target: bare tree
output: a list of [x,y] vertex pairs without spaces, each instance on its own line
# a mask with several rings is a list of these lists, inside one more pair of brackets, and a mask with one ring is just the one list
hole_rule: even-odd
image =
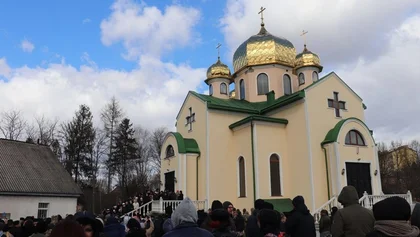
[[167,128],[163,127],[161,127],[156,129],[151,133],[150,140],[150,164],[151,162],[153,168],[156,172],[160,172],[161,164],[161,158],[160,156],[164,140],[167,133]]
[[15,140],[19,140],[24,131],[26,127],[26,122],[23,117],[20,111],[14,110],[12,110],[7,112],[3,112],[1,117],[0,124],[0,129],[3,135],[6,139]]
[[115,97],[112,97],[110,103],[106,104],[101,113],[101,119],[104,125],[104,129],[105,135],[107,139],[108,149],[108,158],[106,162],[105,161],[107,172],[107,178],[108,184],[107,191],[108,193],[111,191],[112,179],[113,174],[114,176],[115,171],[112,166],[111,162],[113,153],[113,146],[115,143],[115,139],[116,131],[118,127],[120,120],[124,115],[123,111],[118,101]]
[[38,141],[42,144],[51,146],[54,142],[55,142],[57,134],[56,135],[57,129],[58,119],[57,118],[53,120],[47,118],[46,119],[44,115],[37,117],[35,117],[36,127],[36,138],[40,140]]

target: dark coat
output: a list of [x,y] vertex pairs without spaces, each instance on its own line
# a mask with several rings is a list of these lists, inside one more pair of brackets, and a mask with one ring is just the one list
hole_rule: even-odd
[[363,237],[374,230],[373,230],[375,219],[371,211],[359,205],[359,201],[358,194],[356,190],[353,186],[345,186],[338,197],[338,201],[345,207],[343,209],[339,209],[335,215],[332,223],[331,232],[334,237]]
[[304,203],[300,203],[297,207],[296,205],[295,208],[291,213],[291,216],[287,219],[286,224],[286,232],[289,236],[294,237],[316,237],[316,235],[315,222],[313,217],[310,213],[310,212]]
[[146,233],[144,229],[140,229],[140,230],[129,231],[126,236],[127,237],[146,237]]
[[125,235],[125,227],[122,225],[118,223],[114,223],[116,224],[110,224],[105,226],[104,229],[104,234],[108,237],[124,237]]
[[373,231],[367,234],[366,237],[388,237],[388,236],[383,234],[383,233],[380,232],[375,230],[376,231]]
[[163,235],[163,237],[184,237],[188,236],[201,237],[213,237],[212,233],[206,230],[200,228],[194,223],[181,223],[169,232]]
[[238,215],[234,220],[235,222],[236,231],[241,232],[245,230],[245,220],[243,216],[239,214]]
[[319,223],[319,232],[322,233],[327,231],[331,231],[331,220],[329,216],[322,216]]
[[258,212],[256,209],[252,214],[252,215],[248,217],[245,233],[247,237],[263,237],[263,234],[260,229],[258,225],[257,214],[258,216]]

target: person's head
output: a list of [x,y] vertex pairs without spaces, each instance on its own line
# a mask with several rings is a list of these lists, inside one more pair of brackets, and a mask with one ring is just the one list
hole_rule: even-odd
[[391,197],[386,199],[385,199],[373,205],[373,212],[374,216],[377,221],[387,220],[400,221],[407,221],[410,219],[411,215],[411,208],[408,202],[404,199],[400,197]]
[[141,228],[140,224],[136,219],[132,218],[131,218],[127,223],[126,227],[131,231],[136,230],[140,230]]
[[257,219],[258,217],[258,224],[260,228],[264,235],[269,233],[273,234],[277,234],[279,233],[279,229],[280,217],[278,213],[276,211],[268,209],[262,209],[259,213]]
[[14,226],[13,222],[14,224],[13,220],[8,220],[7,222],[7,226],[12,227]]
[[36,233],[44,234],[47,230],[48,228],[48,226],[46,222],[42,220],[39,220],[36,225],[35,230]]
[[274,210],[274,205],[268,202],[264,202],[263,209],[265,209]]
[[191,200],[188,197],[183,200],[175,210],[172,215],[171,219],[174,226],[175,227],[181,224],[182,223],[197,223],[198,217],[197,210],[195,206]]
[[285,213],[280,213],[280,219],[282,223],[286,223],[287,218],[286,217],[284,214]]
[[229,214],[232,215],[234,207],[232,203],[229,201],[225,201],[223,204],[223,208],[228,211]]
[[254,208],[257,210],[262,210],[264,207],[264,200],[260,199],[257,199],[254,203]]
[[344,207],[356,204],[359,204],[359,198],[358,193],[355,187],[353,186],[347,186],[343,188],[338,197],[338,202],[340,202]]
[[86,237],[85,233],[82,227],[77,222],[69,220],[65,220],[57,225],[52,231],[50,235],[50,237]]
[[89,217],[84,216],[84,217],[77,218],[77,220],[76,220],[82,227],[85,233],[85,236],[87,237],[91,237],[95,236],[95,220]]
[[172,215],[173,211],[172,206],[167,206],[165,209],[165,214],[169,217]]
[[328,211],[324,209],[325,210],[321,210],[321,214],[320,212],[321,216],[328,216]]
[[247,214],[247,211],[245,207],[242,212],[243,214]]
[[218,200],[214,200],[212,203],[211,207],[211,211],[213,211],[217,209],[223,209],[223,204]]
[[21,226],[21,222],[19,221],[14,221],[13,223],[14,227],[20,227]]
[[212,221],[211,225],[214,225],[211,227],[216,228],[224,228],[229,226],[230,225],[230,221],[229,220],[230,216],[227,210],[226,210],[222,208],[220,209],[216,209],[211,211],[210,218]]

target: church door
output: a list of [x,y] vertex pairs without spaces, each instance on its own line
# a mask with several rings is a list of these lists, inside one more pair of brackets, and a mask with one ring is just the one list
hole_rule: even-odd
[[365,190],[368,194],[372,194],[371,174],[370,173],[370,164],[368,163],[346,163],[347,185],[350,185],[355,187],[358,193],[360,199],[362,197]]
[[174,192],[175,190],[175,171],[173,171],[171,172],[165,173],[165,191],[169,191]]

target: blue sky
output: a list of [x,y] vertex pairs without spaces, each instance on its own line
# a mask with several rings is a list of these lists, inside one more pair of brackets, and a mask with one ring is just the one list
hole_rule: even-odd
[[36,116],[44,116],[62,121],[70,119],[81,103],[91,106],[96,122],[101,109],[113,95],[120,101],[128,116],[138,125],[151,128],[162,126],[172,128],[179,108],[189,90],[207,91],[204,82],[206,69],[217,60],[216,43],[222,43],[222,61],[231,66],[231,55],[242,42],[259,30],[260,20],[258,12],[262,4],[265,8],[265,22],[267,30],[274,35],[286,38],[294,44],[298,52],[302,50],[303,39],[299,36],[303,29],[308,31],[308,48],[319,55],[324,68],[323,74],[334,71],[363,98],[368,108],[366,115],[367,122],[380,140],[420,138],[418,123],[420,94],[405,96],[415,88],[420,88],[420,73],[418,69],[418,53],[420,49],[420,0],[372,0],[368,1],[304,0],[285,1],[271,0],[91,0],[56,1],[50,0],[38,1],[0,0],[0,93],[2,101],[2,111],[19,109],[30,122]]

